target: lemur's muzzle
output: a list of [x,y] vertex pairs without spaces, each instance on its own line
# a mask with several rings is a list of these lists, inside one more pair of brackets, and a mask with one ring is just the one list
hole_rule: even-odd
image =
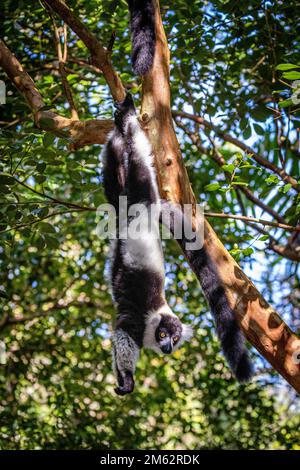
[[172,345],[170,341],[168,343],[163,345],[162,347],[161,345],[161,349],[164,354],[170,354],[172,351]]

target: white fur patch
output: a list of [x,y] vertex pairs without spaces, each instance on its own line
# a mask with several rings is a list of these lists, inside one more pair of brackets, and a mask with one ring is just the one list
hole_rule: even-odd
[[151,145],[144,130],[142,129],[136,116],[130,116],[126,124],[131,127],[133,135],[133,143],[135,152],[148,168],[150,173],[152,182],[154,187],[156,191],[156,197],[159,198],[159,195],[157,185],[156,174],[154,166],[154,159]]
[[122,241],[121,249],[124,262],[126,266],[134,268],[140,268],[149,270],[153,272],[157,272],[164,279],[164,261],[160,236],[159,225],[159,220],[160,204],[148,206],[141,205],[141,215],[138,216],[131,221],[128,226],[128,235],[127,239]]
[[189,325],[185,324],[182,324],[182,334],[180,339],[177,344],[173,347],[173,351],[175,351],[182,346],[182,345],[185,341],[189,341],[193,335],[193,328]]
[[139,349],[134,340],[130,337],[128,333],[123,330],[119,328],[115,330],[112,338],[113,346],[112,350],[113,352],[113,368],[116,375],[117,373],[117,368],[121,374],[128,370],[134,373],[139,356]]
[[161,317],[160,313],[155,312],[157,313],[149,313],[147,319],[146,318],[146,323],[143,340],[143,346],[146,348],[151,349],[160,354],[161,354],[161,350],[156,341],[155,337],[155,333],[156,329],[160,322],[161,318]]

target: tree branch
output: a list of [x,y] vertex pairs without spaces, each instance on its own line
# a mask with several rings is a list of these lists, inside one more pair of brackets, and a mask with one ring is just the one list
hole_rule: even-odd
[[75,203],[70,202],[61,200],[59,199],[44,193],[42,193],[34,189],[34,188],[13,176],[14,180],[25,188],[31,192],[44,198],[48,199],[57,204],[76,209],[81,210],[85,210],[89,211],[90,210],[95,210],[97,209],[86,206],[82,206]]
[[48,214],[42,218],[36,219],[27,223],[22,223],[4,230],[0,230],[0,234],[3,234],[13,230],[19,230],[25,227],[31,226],[50,218],[59,215],[63,215],[75,212],[81,212],[84,210],[76,209],[68,209],[70,210],[51,212],[53,213]]
[[296,180],[296,179],[286,173],[285,170],[278,167],[274,164],[268,161],[267,159],[260,155],[247,145],[238,139],[231,136],[225,133],[219,128],[203,118],[195,115],[179,111],[174,110],[172,113],[175,118],[177,116],[191,120],[209,129],[214,131],[218,136],[224,140],[233,144],[247,153],[245,154],[251,155],[256,162],[263,167],[277,174],[285,183],[289,183],[293,188],[296,192],[300,193],[300,186]]
[[62,82],[66,97],[70,107],[72,120],[79,120],[79,119],[75,104],[70,86],[68,82],[65,65],[67,58],[67,31],[65,22],[63,27],[64,41],[64,49],[62,52],[61,42],[61,38],[59,30],[57,26],[51,9],[47,6],[48,13],[52,21],[54,32],[54,42],[58,58],[58,66],[62,81]]
[[[181,128],[189,137],[194,145],[196,145],[200,152],[209,156],[221,167],[226,164],[226,161],[220,152],[216,149],[215,145],[212,153],[209,153],[207,149],[202,145],[201,140],[199,135],[192,132],[180,121],[177,119],[175,119],[177,126]],[[260,199],[254,195],[252,191],[248,188],[244,186],[235,187],[233,183],[233,187],[237,190],[241,192],[252,202],[268,213],[272,216],[279,222],[286,225],[285,219],[277,212],[266,204]],[[224,173],[226,177],[229,181],[231,176],[226,170]]]
[[83,42],[91,54],[91,63],[95,66],[100,68],[113,96],[114,100],[119,101],[123,100],[126,94],[120,78],[114,69],[111,62],[111,51],[104,48],[93,33],[89,31],[83,22],[60,0],[44,0],[64,21],[78,36]]
[[[235,313],[237,320],[248,339],[285,379],[300,393],[300,364],[296,364],[294,356],[300,349],[300,340],[289,328],[263,297],[224,247],[207,221],[204,221],[204,242],[203,249],[215,269],[218,277],[224,288],[228,303]],[[156,50],[152,69],[143,79],[142,118],[155,154],[160,192],[162,197],[174,203],[195,203],[195,197],[192,191],[180,152],[173,126],[170,104],[169,69],[169,50],[160,14],[159,0],[153,0],[155,11],[156,35]],[[174,114],[189,118],[202,125],[204,120],[192,115],[174,112]],[[257,158],[274,172],[273,165],[256,154]],[[184,252],[192,268],[198,271],[187,251]],[[201,222],[194,217],[194,225],[201,230]],[[292,178],[278,170],[285,181]],[[253,153],[252,149],[246,148],[247,153]],[[297,184],[293,179],[294,186],[298,191]]]
[[283,229],[290,232],[296,232],[294,231],[300,232],[300,225],[296,226],[296,227],[289,225],[275,222],[269,221],[263,219],[232,214],[220,213],[205,212],[205,217],[227,218],[244,221],[261,224],[265,226],[269,226],[277,228]]
[[81,121],[66,118],[50,110],[43,110],[45,104],[41,95],[30,76],[29,76],[15,56],[11,52],[0,38],[0,64],[19,91],[23,95],[34,114],[34,120],[37,127],[47,131],[53,132],[55,135],[69,139],[72,146],[76,149],[80,148],[86,145],[105,143],[108,133],[113,127],[113,121],[109,120],[93,120]]

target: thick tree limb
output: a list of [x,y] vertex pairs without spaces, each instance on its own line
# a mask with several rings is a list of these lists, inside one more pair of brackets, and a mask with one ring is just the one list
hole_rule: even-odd
[[60,115],[50,110],[43,110],[45,104],[39,91],[31,78],[23,68],[19,61],[11,52],[1,39],[0,42],[0,65],[17,88],[24,97],[34,114],[34,120],[37,127],[52,132],[57,135],[69,139],[74,148],[79,148],[86,145],[97,144],[102,144],[106,141],[107,133],[113,128],[113,122],[110,120],[92,120],[82,121],[70,119]]
[[225,133],[216,126],[211,123],[203,118],[195,115],[183,112],[177,111],[173,111],[174,118],[177,116],[191,120],[205,127],[214,131],[218,136],[224,140],[233,144],[244,151],[254,159],[258,164],[267,169],[275,173],[286,183],[290,183],[294,190],[300,193],[300,186],[295,178],[286,173],[284,169],[278,167],[256,152],[251,148],[247,145],[238,139],[233,137],[230,135]]
[[[222,244],[209,224],[205,220],[204,233],[205,237],[204,248],[211,260],[224,287],[228,301],[235,313],[238,321],[247,338],[256,348],[291,385],[300,393],[300,364],[296,363],[295,356],[300,349],[300,339],[295,335],[266,301],[253,284],[247,277]],[[160,191],[163,198],[176,203],[195,203],[195,197],[192,191],[182,159],[173,126],[170,105],[169,70],[169,51],[161,19],[159,7],[159,0],[153,0],[156,18],[156,33],[157,41],[153,69],[144,77],[143,84],[142,117],[155,153]],[[199,221],[195,219],[194,223],[200,228]]]

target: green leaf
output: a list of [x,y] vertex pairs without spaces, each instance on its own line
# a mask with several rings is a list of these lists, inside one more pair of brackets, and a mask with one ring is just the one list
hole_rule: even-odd
[[251,247],[249,247],[243,250],[242,251],[242,252],[244,256],[248,256],[254,253],[254,249]]
[[10,175],[9,174],[1,173],[0,176],[0,185],[14,185],[16,182],[14,178]]
[[291,80],[295,80],[300,79],[300,72],[294,71],[290,72],[285,72],[283,75],[284,78]]
[[59,246],[60,245],[58,239],[48,234],[43,234],[47,247],[53,249],[57,249]]
[[265,182],[268,184],[276,184],[280,181],[278,177],[275,175],[270,175],[270,176],[266,178]]
[[39,175],[35,175],[35,177],[36,181],[40,184],[44,183],[46,181],[46,177],[47,176],[43,175],[37,174]]
[[43,138],[43,143],[44,147],[47,147],[52,146],[56,137],[56,136],[51,133],[47,132],[46,132]]
[[2,298],[9,299],[9,297],[7,293],[6,293],[4,289],[0,288],[0,297]]
[[246,140],[250,138],[252,133],[251,127],[249,124],[243,132],[243,135]]
[[40,162],[36,165],[36,169],[39,173],[43,173],[45,171],[46,167],[46,163],[44,162]]
[[260,240],[258,241],[265,241],[269,239],[269,235],[264,235],[258,239]]
[[259,125],[255,123],[254,125],[254,129],[257,134],[260,135],[264,135],[265,131],[262,127],[262,126]]
[[279,107],[285,107],[293,105],[292,99],[288,99],[286,100],[280,101],[279,103]]
[[36,247],[36,248],[41,249],[45,247],[45,240],[43,236],[36,233],[35,233],[34,237],[31,240],[31,244]]
[[276,66],[276,69],[279,70],[283,71],[288,70],[289,70],[300,67],[300,66],[295,64],[290,63],[286,63],[284,64],[280,64]]
[[40,222],[38,225],[38,230],[41,232],[51,233],[55,233],[56,234],[55,228],[49,223],[44,222]]
[[285,184],[283,188],[283,193],[285,194],[292,188],[292,184],[288,183],[289,184]]
[[220,168],[222,168],[224,172],[227,172],[231,174],[234,172],[235,166],[234,164],[228,164],[224,165]]
[[219,189],[220,189],[220,184],[218,183],[213,183],[206,185],[204,188],[205,191],[215,191]]

